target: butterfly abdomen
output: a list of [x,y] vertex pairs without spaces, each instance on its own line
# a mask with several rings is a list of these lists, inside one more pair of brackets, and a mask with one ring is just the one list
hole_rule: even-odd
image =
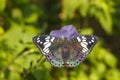
[[61,52],[61,54],[64,64],[62,65],[67,67],[69,64],[67,63],[70,58],[70,46],[69,39],[64,39],[63,43],[61,47],[62,47]]
[[65,62],[69,59],[70,55],[70,51],[68,50],[70,50],[69,47],[65,46],[63,46],[62,49],[61,53],[62,51],[62,58]]

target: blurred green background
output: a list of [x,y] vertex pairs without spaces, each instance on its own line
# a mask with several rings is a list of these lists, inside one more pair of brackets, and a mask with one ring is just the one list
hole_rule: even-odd
[[[0,80],[120,80],[120,25],[120,0],[0,0]],[[73,24],[76,28],[79,33],[86,34],[94,34],[98,36],[99,37],[99,41],[91,53],[91,54],[88,55],[86,60],[78,66],[74,68],[57,68],[53,67],[50,63],[46,61],[44,56],[38,51],[37,47],[33,44],[32,39],[33,36],[40,34],[40,35],[47,34],[49,35],[49,32],[56,29],[59,29],[64,26],[69,24]]]

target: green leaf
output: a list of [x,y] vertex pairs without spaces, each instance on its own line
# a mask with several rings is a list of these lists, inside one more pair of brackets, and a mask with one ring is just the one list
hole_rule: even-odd
[[25,21],[28,23],[33,23],[37,22],[39,15],[36,13],[32,13],[29,17],[25,18]]
[[85,80],[89,80],[88,77],[85,72],[81,71],[77,74],[76,80],[80,80],[78,79]]
[[6,35],[2,36],[2,41],[1,39],[2,45],[4,45],[3,49],[6,45],[6,49],[8,49],[8,53],[13,53],[17,54],[24,50],[27,46],[27,45],[31,46],[27,43],[32,43],[32,38],[35,34],[35,33],[39,32],[34,28],[34,26],[27,25],[29,26],[20,25],[14,22],[13,21],[11,25],[12,27],[4,34]]
[[111,54],[113,53],[108,52],[105,56],[105,61],[107,65],[113,68],[115,68],[117,63],[117,60],[115,56],[113,55]]
[[108,1],[101,0],[97,0],[91,3],[92,7],[90,10],[91,10],[90,13],[90,14],[94,15],[97,20],[98,20],[102,27],[106,32],[106,33],[111,34],[112,32],[112,15],[111,14],[113,10],[113,5],[110,3],[114,3],[112,1],[106,2]]
[[89,76],[89,80],[99,80],[99,75],[95,72],[97,71],[92,71]]
[[78,7],[80,3],[79,4],[78,0],[64,0],[64,5],[63,9],[64,19],[71,18],[73,17],[74,12]]
[[11,13],[12,13],[12,16],[13,18],[22,20],[23,19],[23,15],[21,10],[18,8],[14,8]]
[[99,62],[95,65],[96,67],[96,72],[100,74],[98,75],[103,75],[101,74],[105,73],[106,69],[107,70],[106,66],[103,62]]
[[116,69],[111,69],[110,71],[109,69],[105,75],[105,79],[108,80],[119,80],[120,78],[120,71]]
[[24,16],[25,20],[24,18],[25,22],[30,23],[36,23],[38,19],[43,13],[42,9],[38,8],[37,5],[32,4],[26,5],[23,12]]
[[103,29],[109,34],[113,33],[112,32],[112,18],[110,14],[110,12],[109,14],[106,10],[105,12],[100,12],[96,14],[96,17],[100,23]]
[[0,12],[3,12],[6,6],[7,0],[0,0]]
[[33,75],[35,76],[36,80],[51,80],[51,77],[49,71],[44,69],[37,69],[33,71]]
[[105,49],[100,49],[100,54],[103,54],[104,53],[103,59],[107,65],[111,67],[111,68],[115,68],[117,63],[117,60],[115,56],[113,55],[112,54],[112,53]]
[[10,71],[10,76],[9,74],[8,80],[21,80],[21,78],[20,73],[14,71]]
[[80,14],[84,17],[86,17],[89,10],[90,4],[88,1],[84,0],[79,0],[78,3],[80,3],[79,6],[79,10]]
[[[9,53],[18,53],[22,51],[22,50],[26,47],[22,45],[20,41],[21,41],[23,35],[22,32],[22,28],[18,27],[11,27],[13,28],[9,29],[3,37],[3,38],[2,42],[7,46],[9,47],[9,50],[13,51]],[[5,46],[4,45],[4,47],[5,47]]]
[[0,36],[4,34],[4,28],[3,30],[2,26],[0,26]]
[[91,28],[87,28],[83,29],[80,33],[85,35],[86,34],[90,34],[88,35],[93,34],[93,29]]

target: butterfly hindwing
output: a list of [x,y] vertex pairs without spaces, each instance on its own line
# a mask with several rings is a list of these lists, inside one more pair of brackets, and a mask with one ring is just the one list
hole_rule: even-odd
[[65,58],[67,58],[66,62],[65,60],[61,63],[63,63],[62,66],[65,67],[76,67],[78,65],[85,59],[86,55],[82,53],[82,47],[78,41],[77,38],[71,38],[73,39],[68,39],[68,44],[64,44],[62,45],[67,45],[69,50],[68,53],[65,53],[70,55],[66,55],[68,56]]

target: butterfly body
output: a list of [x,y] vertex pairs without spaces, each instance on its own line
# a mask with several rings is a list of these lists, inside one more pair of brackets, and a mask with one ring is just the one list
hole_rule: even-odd
[[71,38],[73,39],[63,38],[62,39],[52,36],[47,35],[44,35],[40,36],[35,36],[33,39],[33,41],[35,44],[46,57],[49,62],[56,67],[74,67],[80,64],[85,58],[87,54],[89,54],[93,47],[97,41],[98,40],[96,36],[92,35],[81,35],[83,36],[79,35],[78,37]]

